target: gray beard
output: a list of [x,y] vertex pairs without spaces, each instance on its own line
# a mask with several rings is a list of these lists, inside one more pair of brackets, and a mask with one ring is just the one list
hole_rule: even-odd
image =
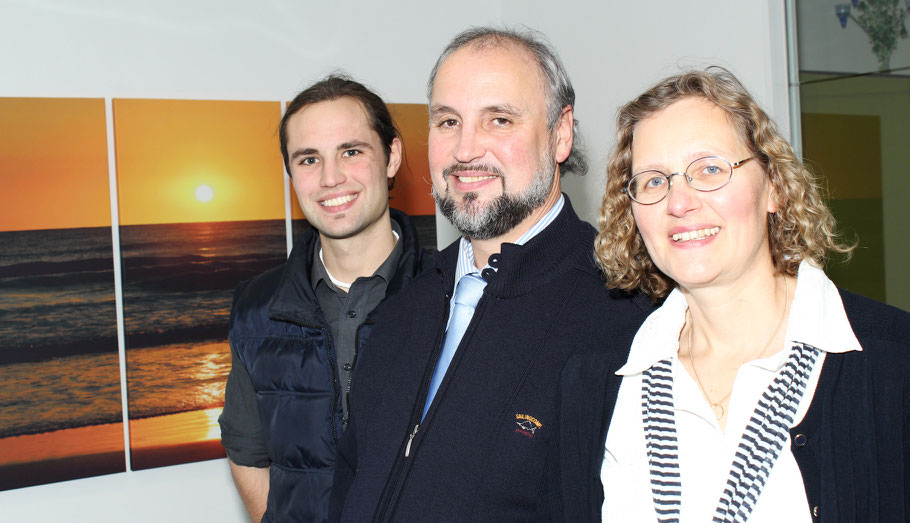
[[461,234],[471,239],[488,240],[504,235],[516,227],[534,211],[543,205],[552,187],[556,167],[552,155],[548,149],[539,160],[536,173],[530,185],[523,192],[516,194],[503,194],[484,206],[477,203],[478,193],[465,193],[462,205],[457,204],[447,188],[444,195],[440,195],[433,186],[432,194],[441,212]]

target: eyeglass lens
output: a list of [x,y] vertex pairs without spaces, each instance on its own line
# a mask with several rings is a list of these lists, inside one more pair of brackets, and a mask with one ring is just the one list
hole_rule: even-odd
[[723,158],[715,157],[704,157],[696,160],[689,165],[684,173],[675,173],[667,175],[655,170],[641,172],[633,177],[629,183],[628,190],[631,197],[636,201],[643,204],[654,203],[664,198],[668,193],[672,176],[683,175],[689,185],[698,191],[708,191],[715,190],[725,185],[732,175],[733,168],[731,163]]

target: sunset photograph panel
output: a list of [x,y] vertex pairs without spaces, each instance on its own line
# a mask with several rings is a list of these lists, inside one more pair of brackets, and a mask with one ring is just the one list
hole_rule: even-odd
[[233,291],[239,283],[283,262],[286,256],[285,207],[282,161],[276,138],[281,109],[280,102],[114,99],[114,119],[126,338],[131,462],[133,470],[222,457],[217,418],[223,406],[224,385],[231,365],[226,336]]
[[280,105],[276,102],[122,99],[114,99],[113,106],[121,225],[284,219],[284,191],[281,176],[281,158],[277,143],[277,130],[280,117]]
[[0,188],[0,231],[54,229],[107,226],[111,224],[105,107],[102,99],[28,98],[0,98]]
[[105,103],[100,99],[0,98],[0,271],[0,406],[0,490],[100,475],[125,470],[116,322]]

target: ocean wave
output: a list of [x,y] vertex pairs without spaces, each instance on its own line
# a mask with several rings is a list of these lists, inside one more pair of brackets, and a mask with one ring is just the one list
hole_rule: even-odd
[[[161,272],[197,271],[201,268],[211,267],[218,269],[252,266],[268,268],[286,261],[283,255],[274,253],[251,252],[242,254],[220,254],[212,256],[193,254],[173,256],[147,256],[123,257],[125,271],[138,271],[150,269]],[[18,278],[48,276],[62,276],[87,273],[103,273],[110,274],[113,270],[113,258],[109,257],[92,258],[62,261],[29,261],[0,266],[0,278]]]
[[[82,415],[70,419],[38,420],[30,420],[26,423],[14,425],[0,425],[0,438],[4,438],[37,434],[69,429],[122,422],[122,415],[119,411],[106,414]],[[138,408],[130,405],[129,416],[131,420],[144,419],[197,411],[207,410],[225,406],[223,401],[209,402],[188,403],[177,406],[165,406]]]
[[113,296],[114,288],[113,270],[109,269],[104,271],[60,274],[53,274],[33,276],[25,276],[5,278],[0,277],[0,289],[21,289],[38,288],[44,290],[48,288],[61,289],[88,284],[106,283],[110,286],[108,291]]
[[[30,435],[68,429],[123,422],[122,414],[118,412],[101,415],[85,415],[71,419],[37,420],[14,426],[0,426],[0,438]],[[129,419],[134,420],[150,418],[223,407],[225,403],[221,401],[177,406],[163,406],[151,408],[136,408],[131,406],[129,410]]]
[[66,342],[44,343],[17,343],[6,340],[0,354],[0,365],[39,362],[74,356],[112,352],[116,353],[118,349],[117,336],[98,336],[87,339],[70,339]]
[[[34,342],[16,343],[11,340],[4,340],[4,345],[0,350],[0,365],[39,362],[65,357],[112,352],[118,352],[118,344],[116,335],[78,339],[69,338],[67,342],[60,342],[58,337]],[[185,343],[226,340],[228,327],[225,322],[208,323],[159,331],[148,331],[126,332],[126,348],[146,348]]]
[[4,438],[37,434],[60,430],[77,428],[87,426],[109,424],[122,422],[122,414],[119,412],[113,413],[89,415],[82,416],[68,420],[64,419],[46,420],[34,420],[27,423],[14,426],[0,426],[0,438]]
[[185,252],[195,252],[201,245],[215,249],[228,249],[236,252],[241,249],[251,252],[267,252],[281,248],[286,243],[286,234],[283,227],[274,233],[251,232],[253,233],[231,232],[219,235],[178,235],[172,234],[165,237],[155,238],[143,238],[124,235],[121,239],[121,249],[125,255],[144,253]]
[[223,407],[225,402],[220,401],[218,402],[207,402],[189,403],[178,406],[165,406],[138,408],[131,405],[129,411],[130,419],[143,419],[196,411],[206,410],[214,408]]
[[110,272],[114,269],[112,256],[107,257],[62,261],[37,261],[9,264],[11,265],[0,266],[0,278],[51,275],[60,275],[76,273],[105,271]]
[[221,254],[211,255],[189,254],[165,256],[133,256],[127,255],[123,257],[125,267],[144,267],[171,268],[191,265],[216,263],[243,262],[252,262],[276,258],[275,253],[268,253],[250,252],[252,253],[234,254]]
[[196,256],[184,256],[169,262],[138,264],[131,260],[125,263],[124,274],[124,291],[129,294],[131,288],[150,289],[160,292],[183,292],[233,289],[241,282],[284,262],[284,257],[253,257],[242,260],[226,261]]
[[144,348],[170,345],[179,343],[226,340],[228,328],[227,323],[217,322],[216,323],[202,324],[159,331],[147,331],[127,332],[126,339],[127,348]]

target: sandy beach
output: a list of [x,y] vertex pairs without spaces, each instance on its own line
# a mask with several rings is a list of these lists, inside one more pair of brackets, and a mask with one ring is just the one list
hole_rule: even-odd
[[131,469],[136,470],[220,458],[226,455],[220,443],[220,427],[216,421],[223,408],[219,407],[211,409],[135,420],[131,420]]
[[4,490],[125,471],[125,464],[122,423],[115,423],[76,428],[0,439],[0,490]]
[[[125,471],[122,424],[116,423],[83,427],[0,439],[0,490],[4,490]],[[222,410],[218,408],[142,419],[131,420],[131,451],[132,469],[136,470],[219,458],[225,455],[220,443],[220,431],[216,419]]]

